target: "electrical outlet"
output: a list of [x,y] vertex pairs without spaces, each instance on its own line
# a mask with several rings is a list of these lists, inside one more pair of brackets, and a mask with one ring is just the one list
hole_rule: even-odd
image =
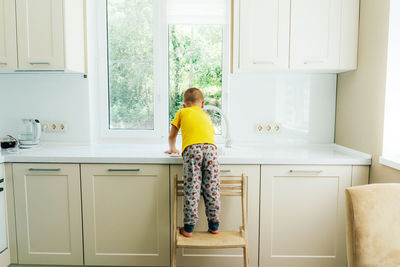
[[67,130],[67,124],[65,122],[61,122],[59,125],[59,128],[61,132],[66,132]]
[[282,127],[280,123],[278,122],[269,122],[265,123],[257,123],[255,126],[255,130],[257,134],[272,134],[280,132]]
[[255,129],[256,133],[260,134],[264,133],[264,126],[261,124],[256,124],[256,125]]
[[67,130],[67,123],[65,122],[47,121],[43,121],[45,122],[42,122],[42,130],[43,132],[52,133],[65,133]]
[[282,127],[280,123],[275,123],[273,126],[273,131],[276,132],[280,132]]
[[265,133],[269,133],[273,132],[273,125],[271,123],[267,123],[264,125]]

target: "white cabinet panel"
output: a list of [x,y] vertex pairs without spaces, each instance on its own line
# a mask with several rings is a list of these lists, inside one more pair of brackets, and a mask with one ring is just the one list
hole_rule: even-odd
[[337,267],[346,265],[345,234],[345,188],[351,186],[351,166],[283,166],[262,166],[260,214],[260,267],[267,266],[282,267],[286,266],[307,267]]
[[0,70],[5,69],[13,69],[17,68],[17,52],[16,33],[15,10],[15,0],[0,0]]
[[75,164],[13,164],[13,172],[16,216],[18,255],[19,264],[46,264],[69,265],[83,265],[81,204],[80,179],[79,165]]
[[357,65],[357,54],[359,7],[359,0],[234,0],[234,18],[232,27],[234,47],[233,59],[235,70],[244,71],[292,70],[309,71],[320,73],[334,73],[356,69]]
[[[227,176],[240,178],[243,173],[248,176],[248,225],[249,259],[249,267],[258,267],[258,257],[257,253],[258,249],[259,190],[260,169],[260,165],[220,165],[221,173],[221,179]],[[200,266],[239,267],[243,267],[243,256],[242,258],[243,249],[186,249],[177,249],[177,266],[196,267]],[[241,197],[222,196],[221,199],[220,230],[238,230],[241,223]],[[199,220],[195,227],[195,231],[207,231],[208,227],[204,206],[204,202],[202,198],[199,207]],[[183,197],[178,197],[178,225],[183,225]],[[175,175],[182,176],[182,165],[171,165],[170,177],[173,182]],[[171,202],[171,213],[172,215],[173,203]],[[171,187],[171,194],[173,193]]]
[[5,250],[6,250],[8,246],[8,242],[7,225],[6,223],[7,219],[6,208],[5,187],[5,181],[3,168],[1,162],[0,164],[0,254]]
[[291,69],[307,70],[339,69],[340,47],[341,15],[341,0],[297,0],[292,2],[291,7],[291,26],[290,49],[290,63]]
[[16,0],[18,36],[18,60],[20,69],[36,69],[43,70],[48,69],[57,70],[61,70],[65,68],[64,49],[64,11],[63,0]]
[[168,266],[170,262],[169,197],[169,170],[168,165],[126,165],[96,164],[82,164],[83,221],[85,241],[85,265],[133,266]]
[[290,6],[290,0],[240,0],[240,24],[239,33],[240,37],[239,70],[263,70],[288,69],[289,59],[289,40]]

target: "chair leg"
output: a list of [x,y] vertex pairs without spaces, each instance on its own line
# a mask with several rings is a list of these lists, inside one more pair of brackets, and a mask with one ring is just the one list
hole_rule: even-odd
[[248,259],[248,254],[247,247],[246,245],[243,249],[243,255],[244,263],[244,267],[248,267],[249,262]]
[[172,256],[171,267],[176,267],[176,245],[174,241],[172,249]]

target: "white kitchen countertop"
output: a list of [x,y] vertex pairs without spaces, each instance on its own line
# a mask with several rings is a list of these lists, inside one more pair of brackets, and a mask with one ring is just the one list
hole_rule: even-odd
[[[167,149],[167,145],[145,144],[129,144],[125,145],[121,144],[94,145],[62,144],[48,143],[42,144],[36,148],[20,150],[15,153],[10,153],[3,149],[0,155],[0,162],[10,162],[63,163],[126,163],[149,164],[182,164],[182,157],[173,157],[163,153]],[[246,144],[248,145],[235,145],[229,149],[223,147],[219,154],[219,160],[221,164],[320,164],[343,165],[370,165],[372,156],[334,144],[318,145],[292,145],[294,146],[268,145],[263,146]]]

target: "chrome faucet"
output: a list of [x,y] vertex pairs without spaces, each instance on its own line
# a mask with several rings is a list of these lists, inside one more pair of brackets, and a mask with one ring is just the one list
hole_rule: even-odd
[[224,112],[219,108],[215,106],[211,105],[206,105],[203,110],[212,110],[217,112],[221,114],[225,122],[226,129],[225,138],[225,147],[230,148],[232,147],[232,141],[231,137],[229,120],[228,119]]

